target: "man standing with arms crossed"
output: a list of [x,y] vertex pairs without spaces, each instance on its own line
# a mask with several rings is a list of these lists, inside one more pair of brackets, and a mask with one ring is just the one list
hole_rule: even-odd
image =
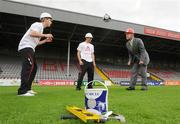
[[[95,62],[94,47],[91,43],[93,37],[91,33],[87,33],[85,36],[85,41],[79,44],[78,48],[77,49],[77,56],[81,69],[79,73],[78,78],[76,89],[77,90],[81,90],[81,86],[83,79],[84,76],[87,71],[88,78],[88,82],[93,81],[94,75],[94,67],[96,66]],[[93,88],[92,83],[89,83],[88,88]]]
[[[18,90],[18,95],[21,96],[33,96],[37,93],[32,90],[31,89],[32,83],[35,77],[37,70],[37,66],[35,56],[35,50],[36,46],[43,44],[47,42],[52,42],[53,37],[52,34],[43,34],[43,29],[47,27],[50,27],[52,23],[52,16],[48,13],[45,12],[40,15],[40,21],[42,22],[36,22],[31,25],[31,26],[24,35],[21,40],[18,47],[18,50],[22,58],[22,62],[21,79],[21,84],[19,89]],[[45,39],[40,41],[41,38],[45,38]]]
[[132,65],[131,73],[132,73],[130,82],[130,86],[126,89],[129,90],[135,90],[135,86],[137,81],[137,77],[139,73],[142,78],[142,86],[141,90],[146,91],[144,90],[148,90],[147,85],[147,66],[149,62],[150,61],[149,56],[145,48],[143,41],[139,38],[135,38],[134,35],[134,30],[132,28],[128,28],[126,31],[126,37],[127,41],[126,46],[128,50],[129,56],[128,66]]

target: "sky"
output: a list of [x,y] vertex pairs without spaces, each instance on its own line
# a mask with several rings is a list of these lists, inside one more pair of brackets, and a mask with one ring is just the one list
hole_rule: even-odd
[[24,2],[37,5],[54,8],[59,9],[76,12],[91,15],[102,17],[103,17],[105,13],[109,14],[110,15],[112,19],[129,22],[145,25],[161,28],[174,31],[180,32],[180,0],[14,0],[12,1]]

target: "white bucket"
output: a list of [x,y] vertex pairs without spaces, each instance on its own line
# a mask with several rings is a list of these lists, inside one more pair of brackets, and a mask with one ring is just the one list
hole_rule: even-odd
[[[103,113],[106,113],[108,110],[108,90],[107,86],[103,83],[97,80],[93,80],[95,81],[92,81],[86,84],[84,89],[85,95],[85,109],[90,112],[97,114],[99,114],[99,115]],[[92,89],[87,89],[87,87],[89,83],[95,83],[93,82],[97,82],[104,86],[104,88]]]

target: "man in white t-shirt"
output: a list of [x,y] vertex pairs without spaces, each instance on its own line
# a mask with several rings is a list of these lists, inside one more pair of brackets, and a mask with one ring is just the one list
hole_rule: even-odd
[[[52,23],[52,16],[48,13],[45,12],[40,15],[40,21],[42,22],[36,22],[31,25],[31,26],[24,35],[21,40],[18,47],[18,50],[22,58],[22,62],[21,79],[21,84],[19,89],[18,90],[18,95],[21,96],[33,96],[37,93],[31,89],[32,83],[33,79],[34,80],[37,70],[37,66],[35,56],[35,50],[36,46],[43,44],[47,42],[52,42],[53,37],[52,34],[43,34],[43,29],[47,27],[50,27]],[[41,38],[45,38],[44,40],[40,40]]]
[[[81,86],[83,78],[86,72],[87,72],[88,76],[88,82],[93,81],[94,75],[94,67],[96,66],[95,62],[94,47],[91,43],[93,37],[91,33],[87,33],[85,36],[85,41],[79,44],[79,45],[77,49],[77,56],[81,69],[80,73],[79,71],[78,79],[77,83],[76,90],[81,90]],[[91,82],[88,86],[88,88],[92,88],[92,84]]]

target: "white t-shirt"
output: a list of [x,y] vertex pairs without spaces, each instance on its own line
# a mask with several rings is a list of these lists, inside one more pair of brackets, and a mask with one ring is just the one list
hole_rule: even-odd
[[24,35],[21,40],[18,47],[18,51],[25,48],[29,48],[29,47],[33,49],[35,52],[35,49],[39,42],[40,38],[35,37],[31,37],[30,34],[31,31],[35,31],[41,33],[43,33],[43,28],[44,30],[42,23],[38,22],[36,22],[31,25],[31,26]]
[[81,59],[83,59],[87,61],[88,62],[92,62],[93,61],[92,57],[92,53],[94,53],[94,46],[92,44],[84,42],[83,42],[81,43],[80,43],[77,49],[78,50],[80,51]]

